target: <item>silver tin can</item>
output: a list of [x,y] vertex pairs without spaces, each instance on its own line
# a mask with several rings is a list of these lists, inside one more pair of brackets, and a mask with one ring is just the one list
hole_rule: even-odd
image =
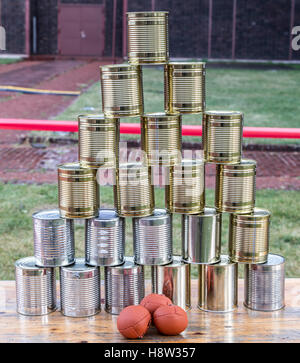
[[170,264],[162,266],[152,266],[152,293],[163,294],[172,300],[173,304],[177,305],[186,310],[190,309],[191,305],[191,285],[190,264],[183,263],[181,256],[173,256],[173,262]]
[[32,215],[33,220],[34,242],[34,254],[36,261],[36,265],[46,267],[53,267],[66,266],[74,263],[75,257],[74,232],[74,223],[72,219],[64,219],[60,217],[60,213],[58,209],[53,209],[51,210],[42,210],[37,212]]
[[36,316],[46,315],[56,310],[56,289],[55,268],[49,268],[39,267],[35,265],[35,257],[26,257],[28,258],[23,258],[15,262],[16,295],[17,309],[18,314]]
[[199,277],[198,281],[199,285],[199,299],[198,306],[201,310],[217,312],[231,312],[237,307],[238,301],[238,264],[231,261],[229,256],[221,255],[221,259],[219,263],[212,265],[199,265]]
[[182,215],[182,249],[183,259],[186,263],[197,264],[213,264],[220,261],[221,241],[221,220],[222,222],[221,214],[217,212],[215,208],[206,207],[203,213],[194,215]]
[[125,218],[119,216],[114,209],[99,209],[99,216],[95,218],[86,220],[85,229],[85,249],[86,263],[95,266],[114,266],[122,264],[124,261],[125,239]]
[[274,254],[269,254],[267,262],[263,264],[249,264],[245,265],[244,298],[244,305],[249,309],[261,311],[274,311],[283,308],[285,304],[284,300],[285,298],[285,260],[282,256]]
[[143,266],[136,265],[131,257],[125,257],[125,262],[123,265],[115,267],[105,267],[105,310],[109,313],[114,314],[118,314],[126,307],[130,305],[138,305],[144,297],[145,292],[144,279],[144,270]]
[[97,267],[86,266],[84,258],[78,258],[74,265],[60,268],[60,282],[61,304],[61,311],[63,315],[70,317],[85,317],[92,316],[100,312],[101,308],[100,289],[100,269]]
[[147,217],[137,218],[133,218],[133,230],[134,252],[135,263],[142,265],[164,265],[172,262],[173,251],[172,246],[172,215],[168,213],[165,209],[155,209],[153,215]]

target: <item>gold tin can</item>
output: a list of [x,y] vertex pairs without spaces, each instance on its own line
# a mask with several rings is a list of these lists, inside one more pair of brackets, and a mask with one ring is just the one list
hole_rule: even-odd
[[166,207],[171,213],[192,214],[197,214],[203,212],[205,204],[205,173],[204,162],[201,160],[195,160],[183,159],[179,165],[173,166],[170,170],[169,185],[166,185],[165,197],[166,199]]
[[205,264],[199,265],[199,276],[198,280],[199,300],[198,305],[199,309],[210,312],[230,312],[236,309],[238,304],[238,264],[231,261],[229,256],[221,255],[221,261],[215,264],[207,265]]
[[154,187],[151,182],[151,168],[140,163],[125,163],[119,165],[119,167],[116,171],[116,184],[114,187],[114,194],[115,206],[119,215],[123,217],[144,217],[153,214],[155,204],[154,201]]
[[168,12],[162,11],[156,11],[152,12],[131,12],[127,13],[128,44],[128,61],[132,64],[146,64],[150,63],[163,64],[168,62],[169,57],[168,24]]
[[172,166],[177,164],[181,161],[182,125],[181,115],[178,113],[173,114],[159,113],[150,113],[142,116],[141,119],[141,138],[142,150],[146,151],[149,165],[153,166],[157,165],[166,166]]
[[234,262],[252,264],[258,264],[267,262],[269,247],[269,238],[270,212],[267,210],[258,208],[254,208],[253,212],[249,214],[230,214],[229,237],[229,245],[230,257]]
[[82,168],[79,163],[66,163],[58,166],[58,183],[59,205],[60,213],[61,217],[70,219],[79,218],[91,218],[97,216],[99,207],[99,191],[96,176],[96,171],[92,169]]
[[165,92],[164,90],[165,102],[165,108],[166,112],[195,113],[203,112],[205,109],[205,63],[201,62],[171,62],[165,65],[164,74],[165,79],[164,82]]
[[102,104],[103,112],[106,117],[123,117],[138,116],[142,115],[144,110],[143,99],[142,70],[140,66],[123,64],[117,65],[100,66],[101,89],[102,95]]
[[118,159],[120,126],[119,119],[115,118],[105,118],[104,115],[80,115],[78,118],[79,153],[79,159],[81,167],[96,169],[101,168],[115,168]]
[[250,213],[253,211],[255,204],[255,192],[256,186],[255,182],[256,170],[256,161],[252,160],[244,159],[238,164],[230,165],[217,165],[216,175],[215,206],[219,212],[242,213]]
[[232,164],[241,162],[242,144],[243,118],[243,113],[236,111],[206,111],[203,116],[203,140],[204,158],[206,162],[221,164]]

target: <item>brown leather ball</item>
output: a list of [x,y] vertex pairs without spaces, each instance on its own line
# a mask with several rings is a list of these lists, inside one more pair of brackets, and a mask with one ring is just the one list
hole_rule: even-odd
[[140,305],[132,305],[123,309],[118,317],[117,322],[117,327],[119,331],[123,336],[127,338],[132,339],[142,338],[145,334],[150,326],[151,320],[151,315],[147,309]]
[[161,334],[168,335],[178,335],[186,329],[188,325],[188,321],[187,314],[181,307],[175,305],[162,306],[157,309],[153,315],[154,323],[157,329]]
[[169,298],[162,294],[156,294],[152,293],[143,298],[143,299],[140,304],[141,305],[145,307],[151,314],[153,314],[157,308],[161,306],[172,305],[172,301]]

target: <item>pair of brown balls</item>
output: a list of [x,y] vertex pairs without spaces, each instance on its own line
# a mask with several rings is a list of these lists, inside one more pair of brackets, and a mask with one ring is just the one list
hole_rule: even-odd
[[150,325],[152,319],[157,329],[161,334],[168,335],[177,335],[184,331],[188,325],[188,320],[186,312],[178,306],[172,304],[172,301],[164,295],[158,294],[150,294],[143,299],[139,305],[132,305],[123,309],[118,318],[117,325],[119,331],[125,338],[133,339],[142,338],[146,333]]

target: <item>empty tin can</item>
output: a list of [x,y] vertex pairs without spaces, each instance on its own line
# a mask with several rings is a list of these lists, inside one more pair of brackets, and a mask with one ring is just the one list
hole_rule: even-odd
[[237,300],[238,292],[238,264],[231,261],[229,256],[221,255],[221,260],[217,264],[207,265],[203,264],[199,266],[199,276],[198,280],[199,286],[199,301],[198,306],[201,310],[219,312],[228,312],[232,311],[237,307],[238,299]]
[[128,61],[133,64],[160,63],[166,63],[169,58],[168,29],[168,12],[162,11],[156,11],[152,12],[131,12],[127,13],[128,48]]
[[82,258],[78,258],[74,265],[60,268],[60,283],[61,305],[61,311],[63,315],[70,317],[86,317],[94,315],[100,312],[101,308],[100,289],[100,271],[99,267],[92,267],[85,264],[85,260]]
[[85,233],[85,245],[86,263],[95,266],[113,266],[122,264],[124,261],[125,237],[125,218],[119,217],[115,210],[107,209],[100,209],[98,217],[86,220]]
[[188,215],[182,215],[182,249],[183,259],[186,263],[197,264],[213,264],[220,261],[221,241],[221,223],[222,219],[220,214],[213,208],[206,207],[202,214]]
[[56,267],[69,265],[74,263],[75,257],[74,232],[74,221],[70,219],[64,219],[60,217],[59,209],[53,209],[51,210],[44,210],[36,212],[32,216],[33,220],[34,242],[34,254],[36,261],[36,265],[46,267]]
[[142,265],[164,265],[172,262],[172,258],[173,254],[172,250],[172,216],[164,209],[155,209],[153,215],[145,217],[133,219],[133,234],[135,263]]
[[152,266],[152,293],[163,294],[172,300],[173,304],[177,305],[186,310],[190,309],[191,305],[191,286],[190,265],[183,262],[180,256],[173,256],[173,262],[167,265],[161,266]]
[[106,168],[115,168],[118,159],[119,143],[119,119],[115,118],[107,118],[102,115],[80,115],[78,118],[79,153],[79,160],[82,167],[97,169],[101,167]]
[[181,127],[181,115],[178,113],[174,114],[156,113],[152,113],[150,114],[146,114],[141,117],[141,140],[142,148],[147,154],[149,165],[153,166],[157,165],[170,166],[178,164],[181,160],[181,136],[182,132]]
[[269,254],[268,257],[267,262],[262,264],[245,264],[244,297],[244,305],[249,309],[261,311],[274,311],[283,308],[285,304],[285,260],[282,256],[274,254]]
[[118,314],[126,307],[130,305],[138,305],[144,297],[145,292],[144,279],[144,270],[143,266],[136,265],[131,257],[125,257],[125,262],[123,265],[112,267],[105,267],[105,310],[109,313],[114,314]]
[[255,194],[256,186],[255,182],[256,170],[256,161],[244,159],[239,164],[231,165],[217,165],[216,175],[215,206],[219,212],[242,213],[250,213],[253,211],[255,203]]
[[142,70],[140,66],[122,64],[117,65],[112,65],[100,67],[102,99],[102,106],[105,117],[120,117],[139,116],[143,114],[144,105],[143,104]]
[[205,109],[205,63],[201,62],[171,62],[165,65],[164,76],[164,85],[165,89],[164,93],[165,99],[165,108],[166,112],[195,113],[203,112]]
[[243,118],[243,113],[236,111],[206,111],[203,116],[203,140],[204,158],[206,162],[221,164],[232,164],[241,162],[242,144]]
[[99,206],[99,193],[98,184],[96,178],[96,171],[91,169],[82,168],[79,163],[66,163],[58,166],[58,183],[59,203],[60,215],[64,218],[68,218],[72,219],[77,218],[90,218],[97,215]]
[[205,200],[205,170],[203,160],[192,160],[184,159],[180,164],[170,168],[169,185],[166,185],[165,197],[166,199],[166,207],[171,213],[194,214],[200,213],[204,210]]
[[269,235],[270,213],[268,210],[258,208],[254,208],[253,212],[249,214],[230,214],[229,235],[229,250],[231,259],[235,262],[253,264],[265,263],[267,261],[269,248]]
[[56,288],[55,269],[51,268],[39,267],[35,265],[35,257],[27,257],[16,261],[15,266],[16,290],[16,294],[17,312],[23,315],[39,316],[48,314],[56,310]]
[[115,202],[115,206],[120,216],[126,217],[142,217],[153,214],[154,208],[154,187],[151,182],[151,169],[141,163],[126,163],[118,165],[120,166],[116,171],[116,185],[114,186]]

